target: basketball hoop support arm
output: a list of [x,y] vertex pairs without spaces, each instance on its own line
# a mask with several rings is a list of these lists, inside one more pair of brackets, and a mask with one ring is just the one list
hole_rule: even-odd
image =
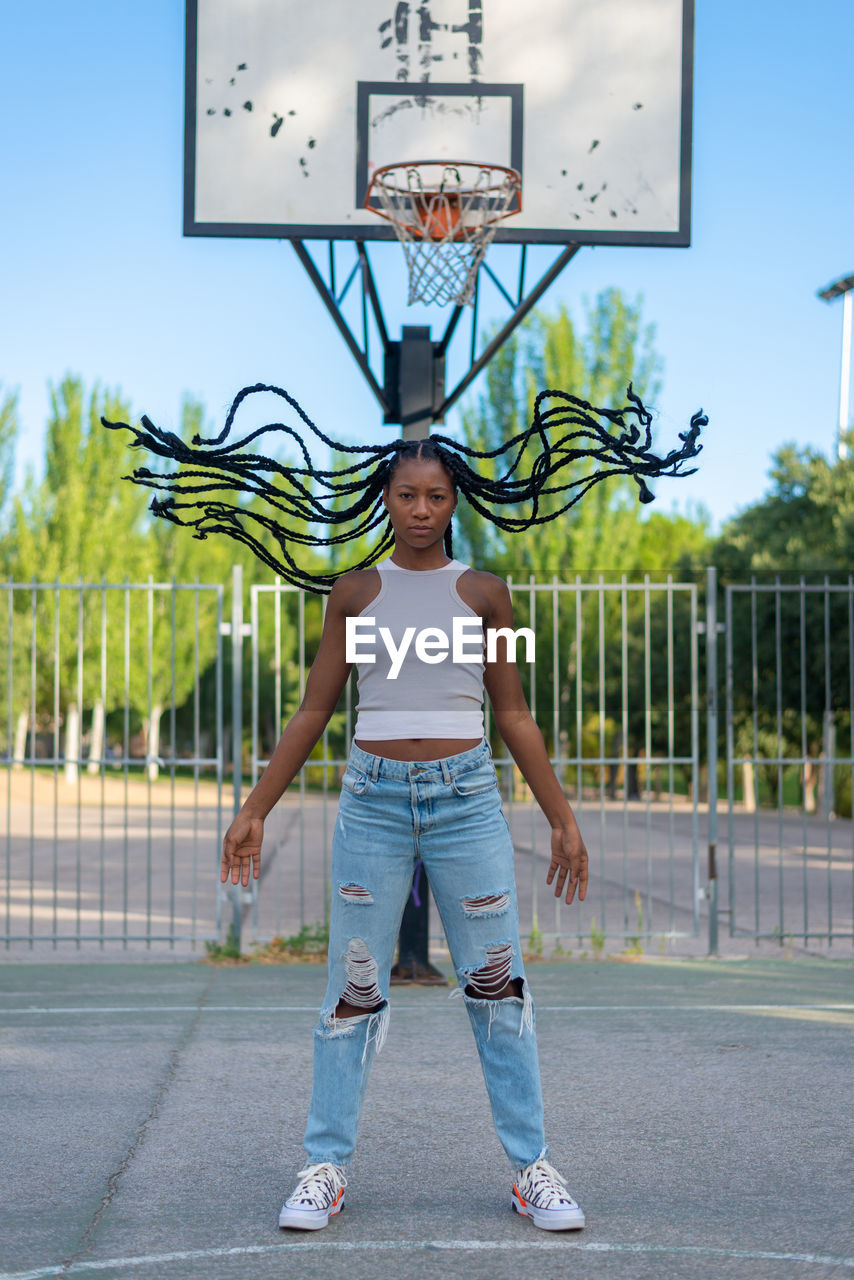
[[[479,356],[475,356],[477,309],[475,300],[469,369],[449,394],[445,393],[445,358],[465,307],[456,305],[440,341],[434,343],[428,326],[403,326],[400,341],[390,340],[365,243],[359,240],[355,245],[359,260],[361,283],[362,344],[357,340],[341,309],[354,273],[337,298],[331,265],[329,285],[302,240],[291,241],[298,257],[357,364],[367,384],[383,411],[383,422],[388,425],[401,424],[403,439],[418,439],[430,434],[432,424],[442,422],[447,411],[453,406],[551,286],[581,247],[577,242],[566,245],[530,292],[523,297],[524,273],[520,272],[519,293],[512,315]],[[383,357],[383,385],[371,369],[368,338],[368,303],[375,325]],[[498,284],[499,292],[514,306],[506,291]]]

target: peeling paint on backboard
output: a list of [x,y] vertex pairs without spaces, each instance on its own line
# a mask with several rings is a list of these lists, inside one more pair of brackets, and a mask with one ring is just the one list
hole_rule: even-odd
[[512,241],[688,243],[693,0],[538,0],[533,7],[506,0],[316,0],[188,0],[186,232],[198,234],[388,238],[393,232],[360,207],[357,174],[394,161],[437,158],[515,164],[523,173],[523,212],[500,230],[498,238]]

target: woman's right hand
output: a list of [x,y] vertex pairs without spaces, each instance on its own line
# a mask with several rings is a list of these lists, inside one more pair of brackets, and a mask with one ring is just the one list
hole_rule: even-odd
[[258,879],[260,875],[260,862],[264,828],[263,820],[259,817],[251,817],[239,812],[224,836],[220,875],[221,882],[226,883],[230,876],[234,886],[241,882],[244,887],[248,887],[251,865],[253,878]]

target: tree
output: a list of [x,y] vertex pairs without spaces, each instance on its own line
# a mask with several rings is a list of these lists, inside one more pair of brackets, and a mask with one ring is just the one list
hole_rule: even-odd
[[[116,575],[136,574],[135,553],[140,547],[134,536],[145,507],[135,495],[126,500],[115,481],[120,467],[116,443],[103,444],[99,419],[102,412],[121,413],[125,408],[119,395],[96,388],[87,401],[81,381],[68,375],[51,393],[51,409],[47,427],[44,479],[38,484],[30,473],[22,493],[14,499],[4,557],[9,576],[18,583],[114,580]],[[15,592],[16,642],[11,658],[16,672],[17,740],[32,708],[22,696],[30,678],[21,679],[21,662],[28,666],[35,646],[36,688],[33,692],[37,718],[57,731],[59,718],[71,729],[70,753],[78,755],[80,702],[96,707],[102,720],[103,708],[98,686],[99,664],[94,658],[100,641],[102,618],[98,600],[90,593],[79,593],[77,599],[59,589],[50,594],[36,590]]]
[[[617,407],[625,403],[629,384],[642,399],[654,398],[660,387],[661,361],[654,348],[654,326],[643,324],[640,299],[630,304],[616,288],[602,292],[586,312],[586,327],[580,335],[565,307],[552,317],[538,313],[508,342],[487,370],[487,388],[476,407],[462,414],[465,444],[482,451],[493,449],[524,428],[530,418],[536,392],[550,388],[568,391],[596,406]],[[477,547],[479,560],[488,559],[499,572],[538,575],[565,572],[568,565],[577,569],[612,568],[616,565],[628,571],[636,567],[631,551],[639,523],[636,485],[624,477],[616,477],[593,489],[573,511],[537,528],[534,535],[522,537],[485,530],[481,517],[471,510],[459,511],[457,518],[466,550]],[[558,495],[542,500],[542,513],[559,510],[567,499]],[[567,479],[584,474],[585,464],[579,463]],[[497,473],[495,463],[478,463]]]
[[[642,321],[640,299],[629,303],[617,289],[608,289],[587,308],[583,330],[577,329],[565,307],[556,316],[536,315],[490,364],[484,396],[463,414],[466,445],[486,453],[521,431],[530,419],[536,393],[546,389],[568,391],[593,405],[614,408],[625,404],[628,384],[647,403],[660,389],[661,360],[654,347],[654,328]],[[577,574],[587,583],[602,571],[606,582],[647,571],[660,578],[670,571],[693,571],[705,558],[709,543],[706,515],[700,512],[696,519],[653,514],[639,506],[637,485],[628,477],[613,477],[593,488],[577,506],[523,535],[502,532],[461,502],[455,520],[459,530],[460,555],[517,582],[547,582]],[[540,663],[531,692],[539,709],[553,707],[554,681],[558,679],[559,741],[548,743],[557,755],[598,755],[601,744],[606,755],[638,753],[645,745],[644,684],[645,605],[640,593],[585,593],[580,614],[562,603],[557,620],[558,664],[555,672]],[[668,625],[665,608],[651,614],[653,684],[665,681],[669,657],[663,631]],[[584,651],[582,694],[585,727],[577,743],[570,713],[582,647]],[[690,667],[681,661],[674,690],[681,725],[690,715]],[[538,608],[533,625],[544,647],[551,644],[552,611]],[[628,742],[622,742],[622,688],[624,655],[630,684]],[[667,744],[667,724],[654,726],[652,751],[663,755]],[[542,499],[541,512],[560,511],[567,497],[555,495]],[[517,625],[532,625],[523,597],[517,597]],[[590,473],[590,463],[578,462],[568,479]],[[599,700],[600,671],[604,673],[604,716]],[[675,630],[687,631],[687,617],[675,619]],[[477,460],[478,467],[497,469],[492,462]],[[687,603],[673,600],[677,614]]]
[[[713,549],[723,583],[746,583],[753,579],[759,589],[734,596],[732,648],[738,658],[734,665],[732,691],[737,753],[758,758],[806,757],[807,762],[800,771],[804,803],[814,808],[818,767],[812,762],[822,754],[831,754],[834,736],[847,740],[851,729],[850,686],[850,619],[848,594],[821,590],[826,578],[832,586],[850,579],[854,548],[854,432],[848,432],[848,457],[831,461],[813,449],[786,444],[773,456],[768,494],[727,522]],[[761,766],[760,780],[776,799],[782,766]],[[802,580],[812,589],[806,593],[785,591]],[[841,780],[850,789],[850,772]]]
[[[218,643],[214,594],[171,589],[171,583],[223,582],[233,557],[219,539],[203,544],[151,518],[146,491],[121,480],[130,465],[125,438],[100,426],[102,415],[112,420],[129,418],[129,408],[119,393],[95,388],[88,396],[80,379],[68,375],[51,393],[44,476],[37,484],[31,475],[15,502],[5,555],[9,574],[17,583],[89,584],[86,591],[56,589],[16,592],[17,642],[12,661],[28,666],[36,644],[36,715],[58,735],[60,720],[66,727],[66,756],[79,756],[81,709],[91,708],[90,753],[100,757],[106,715],[128,702],[143,723],[149,756],[159,755],[159,727],[164,708],[180,706],[193,689],[199,673],[212,659]],[[187,399],[182,407],[183,431],[198,430],[203,419],[203,407]],[[120,583],[151,584],[145,593],[106,589]],[[15,682],[20,691],[29,688],[28,674]],[[26,695],[17,717],[30,713]]]
[[[13,393],[6,393],[0,400],[0,535],[7,522],[11,505],[10,499],[12,488],[15,444],[19,429],[17,406],[17,396]],[[0,567],[2,567],[2,554],[3,542],[0,540]]]
[[752,574],[799,574],[850,573],[854,555],[854,432],[848,433],[849,456],[832,462],[812,448],[798,449],[793,443],[782,446],[773,457],[770,473],[771,486],[767,496],[742,511],[726,524],[715,546],[715,558],[722,575],[731,581],[747,579]]

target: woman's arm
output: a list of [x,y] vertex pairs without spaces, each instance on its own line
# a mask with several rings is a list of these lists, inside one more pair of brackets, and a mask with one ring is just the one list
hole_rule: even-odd
[[[588,878],[588,855],[571,807],[549,761],[543,737],[530,712],[515,662],[509,659],[506,642],[499,636],[496,660],[486,665],[485,685],[489,695],[497,728],[551,827],[551,860],[547,877],[547,884],[555,883],[555,896],[560,898],[566,889],[566,902],[571,904],[577,889],[579,900],[586,898]],[[513,628],[513,610],[509,591],[505,583],[491,575],[483,575],[486,595],[485,625],[494,628]]]
[[262,776],[247,798],[224,837],[220,876],[224,884],[231,875],[232,883],[248,886],[251,866],[254,879],[260,876],[260,860],[264,820],[302,767],[322,734],[335,708],[351,669],[345,660],[345,619],[359,601],[354,601],[354,577],[347,576],[335,583],[330,594],[319,648],[307,678],[304,696],[299,708],[287,724]]

